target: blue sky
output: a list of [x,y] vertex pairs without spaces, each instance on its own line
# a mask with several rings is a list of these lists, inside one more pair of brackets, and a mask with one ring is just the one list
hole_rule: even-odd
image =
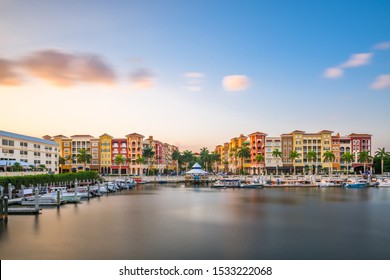
[[390,150],[390,132],[388,123],[390,119],[390,1],[101,1],[22,1],[0,0],[0,95],[4,119],[0,118],[1,129],[36,136],[61,134],[70,135],[83,133],[98,136],[106,132],[116,137],[135,132],[177,145],[182,149],[198,149],[206,145],[210,150],[238,135],[261,131],[274,137],[297,129],[312,132],[329,129],[344,135],[352,132],[373,134],[374,149],[384,147]]

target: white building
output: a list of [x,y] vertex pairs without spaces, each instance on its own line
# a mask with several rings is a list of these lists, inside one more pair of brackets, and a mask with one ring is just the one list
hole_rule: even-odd
[[[3,162],[12,162],[16,161],[26,167],[31,166],[37,167],[40,165],[46,165],[46,171],[58,173],[58,168],[59,146],[56,142],[33,137],[9,132],[3,131],[0,130],[0,160]],[[0,169],[5,170],[6,167],[0,165]]]
[[282,160],[279,156],[279,158],[274,158],[272,154],[275,149],[278,149],[281,153],[282,151],[281,142],[281,138],[279,137],[268,137],[267,135],[266,139],[265,148],[264,146],[265,154],[265,165],[268,171],[275,171],[277,166],[280,168],[283,164],[282,165]]

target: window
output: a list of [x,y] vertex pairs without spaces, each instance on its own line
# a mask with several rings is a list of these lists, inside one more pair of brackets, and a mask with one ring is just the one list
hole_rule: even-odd
[[40,152],[34,152],[34,156],[40,156]]
[[27,147],[28,146],[27,142],[20,142],[20,147]]
[[27,156],[28,152],[26,151],[20,151],[20,155],[24,155]]
[[5,153],[14,154],[14,150],[8,149],[2,149],[3,153]]
[[98,146],[98,142],[92,142],[92,147],[97,147]]
[[38,144],[34,144],[34,148],[36,149],[40,149],[40,145]]
[[64,145],[64,147],[69,147],[70,145],[70,143],[69,142],[65,142]]
[[14,142],[15,141],[11,140],[2,139],[2,145],[7,146],[14,146]]

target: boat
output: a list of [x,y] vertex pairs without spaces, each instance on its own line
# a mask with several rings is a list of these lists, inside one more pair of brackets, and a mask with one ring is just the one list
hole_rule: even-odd
[[213,188],[239,188],[241,187],[241,183],[240,179],[230,179],[226,178],[228,179],[221,179],[217,181],[213,184],[210,186]]
[[336,184],[334,182],[326,180],[321,180],[317,185],[318,188],[327,188],[336,186]]
[[264,185],[260,183],[251,182],[249,183],[241,183],[241,187],[240,185],[241,188],[254,189],[259,189],[264,187]]
[[[41,206],[55,206],[66,203],[66,201],[65,201],[60,198],[59,204],[56,196],[49,194],[43,194],[45,195],[40,195],[38,198],[38,204]],[[29,196],[31,197],[26,197],[21,201],[21,205],[26,206],[34,206],[36,201],[35,202],[36,198],[35,196]]]
[[354,181],[350,181],[344,184],[344,187],[347,188],[364,188],[368,186],[368,181],[366,180],[356,180]]
[[386,179],[381,179],[377,181],[378,185],[377,186],[381,188],[390,188],[390,180]]
[[58,195],[57,194],[57,191],[60,191],[61,197],[61,199],[67,202],[68,203],[77,203],[81,201],[82,195],[81,193],[69,192],[68,192],[66,187],[50,187],[49,190],[50,192],[48,193],[54,196]]
[[244,183],[241,183],[241,188],[255,189],[259,189],[264,187],[263,178],[256,178],[252,181],[248,181]]

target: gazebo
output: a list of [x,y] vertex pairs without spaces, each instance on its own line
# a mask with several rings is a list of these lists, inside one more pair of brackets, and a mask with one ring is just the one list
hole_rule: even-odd
[[195,163],[192,168],[192,169],[185,173],[190,175],[192,174],[193,175],[205,175],[209,173],[202,169],[201,170],[201,166],[197,163]]
[[187,176],[185,177],[189,177],[188,180],[192,180],[192,178],[194,182],[198,182],[201,180],[201,176],[207,175],[209,173],[202,169],[201,170],[201,166],[197,163],[195,163],[192,168],[192,169],[187,172],[186,173]]

